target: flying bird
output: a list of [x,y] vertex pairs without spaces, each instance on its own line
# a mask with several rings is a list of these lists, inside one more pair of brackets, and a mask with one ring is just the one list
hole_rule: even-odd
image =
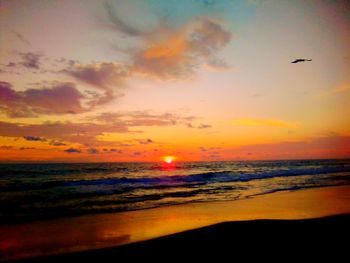
[[297,59],[291,62],[292,63],[297,63],[309,61],[312,61],[312,59]]

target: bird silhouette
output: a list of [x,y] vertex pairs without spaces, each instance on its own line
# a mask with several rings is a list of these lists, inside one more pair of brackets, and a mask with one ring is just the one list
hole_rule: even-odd
[[291,62],[292,63],[297,63],[309,61],[312,61],[312,59],[297,59]]

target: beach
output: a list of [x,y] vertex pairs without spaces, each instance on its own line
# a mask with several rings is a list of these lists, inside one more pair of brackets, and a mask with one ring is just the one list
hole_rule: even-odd
[[230,261],[251,261],[256,256],[259,263],[276,259],[282,263],[289,261],[312,261],[329,253],[329,262],[337,262],[336,255],[347,259],[350,219],[350,0],[285,1],[275,0],[195,0],[180,1],[134,0],[76,0],[72,1],[26,0],[0,0],[0,262],[118,262],[160,261],[199,262],[213,258],[213,262]]
[[[193,241],[193,246],[198,246],[206,240],[210,240],[209,244],[226,244],[232,237],[233,232],[236,246],[250,240],[252,246],[256,245],[255,240],[263,240],[263,235],[271,234],[290,242],[288,235],[297,235],[308,238],[313,241],[321,242],[338,241],[333,238],[327,240],[327,234],[335,234],[334,229],[348,231],[345,227],[349,224],[350,204],[350,186],[338,186],[336,187],[323,187],[293,191],[285,191],[252,197],[235,201],[224,201],[193,203],[126,212],[88,215],[27,223],[1,225],[0,230],[0,247],[2,260],[27,259],[52,262],[67,257],[83,257],[117,256],[124,253],[132,255],[151,254],[158,248],[163,250],[167,245],[185,247]],[[307,244],[307,239],[302,238],[300,242]],[[260,243],[263,247],[268,244]],[[228,233],[224,237],[221,233]]]

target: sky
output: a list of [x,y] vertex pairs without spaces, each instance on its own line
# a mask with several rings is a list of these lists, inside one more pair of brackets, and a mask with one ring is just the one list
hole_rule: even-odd
[[[348,1],[324,0],[296,1],[276,0],[170,0],[166,1],[146,0],[68,0],[52,1],[0,0],[0,162],[103,162],[158,161],[169,155],[175,156],[177,161],[198,161],[350,158],[350,5]],[[313,59],[302,63],[290,63],[298,58]]]

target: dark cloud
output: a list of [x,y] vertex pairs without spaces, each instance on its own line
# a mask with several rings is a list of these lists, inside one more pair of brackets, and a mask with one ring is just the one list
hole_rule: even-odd
[[221,154],[219,150],[222,148],[219,147],[199,147],[199,149],[205,157],[216,159],[216,158],[220,158],[221,156]]
[[19,55],[22,60],[20,63],[22,65],[26,68],[30,69],[34,69],[36,70],[40,68],[41,59],[43,55],[40,53],[29,52],[25,53],[19,52]]
[[6,66],[7,67],[15,67],[16,65],[17,64],[13,62],[9,62]]
[[46,141],[46,139],[41,137],[33,136],[23,136],[24,139],[28,141],[42,141],[40,142]]
[[70,148],[63,150],[68,153],[81,153],[81,150],[74,148]]
[[199,147],[199,150],[203,152],[205,152],[218,153],[218,150],[222,148],[216,147]]
[[208,124],[201,124],[196,128],[201,129],[205,129],[213,127],[212,126]]
[[212,126],[208,124],[201,124],[197,126],[196,126],[191,123],[186,123],[186,125],[188,128],[192,128],[203,129],[211,128]]
[[108,151],[115,153],[122,153],[122,151],[118,149],[112,148]]
[[114,148],[106,149],[108,148],[104,148],[101,150],[105,153],[122,153],[122,151],[118,149]]
[[209,150],[205,147],[199,147],[200,151],[205,152]]
[[10,83],[6,82],[0,82],[0,110],[10,117],[33,117],[42,114],[53,114],[58,115],[71,113],[72,114],[84,112],[88,110],[88,108],[84,108],[81,104],[81,100],[86,97],[77,89],[73,83],[61,83],[57,82],[50,87],[44,87],[40,89],[34,88],[27,89],[23,91],[15,91]]
[[37,149],[35,147],[20,147],[19,150],[30,150]]
[[138,143],[145,145],[154,143],[154,141],[150,139],[142,139],[137,141],[140,142]]
[[219,70],[217,71],[226,70],[230,68],[230,67],[223,59],[213,58],[211,59],[209,59],[206,65],[210,68],[208,69]]
[[91,148],[87,149],[87,152],[90,154],[98,154],[99,152],[99,150],[95,148]]

